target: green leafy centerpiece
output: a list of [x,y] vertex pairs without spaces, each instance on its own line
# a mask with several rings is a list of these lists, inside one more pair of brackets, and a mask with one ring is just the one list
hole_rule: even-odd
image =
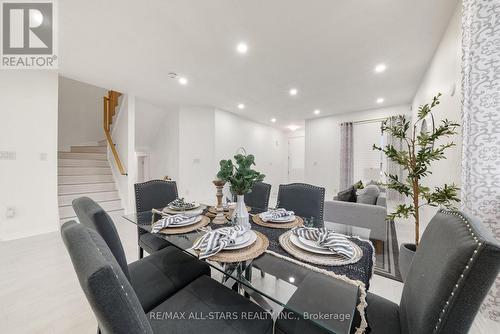
[[250,228],[249,215],[244,202],[244,195],[252,190],[255,183],[260,182],[264,180],[265,175],[251,168],[255,165],[255,157],[251,154],[238,154],[234,156],[235,163],[231,160],[220,160],[220,169],[217,175],[218,179],[225,181],[229,184],[231,192],[237,195],[237,204],[235,209],[233,212],[233,221],[236,223]]

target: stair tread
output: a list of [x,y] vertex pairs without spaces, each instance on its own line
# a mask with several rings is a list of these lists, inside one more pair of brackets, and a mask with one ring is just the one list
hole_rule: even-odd
[[[93,200],[98,203],[112,202],[121,201],[121,199],[119,198],[115,199],[105,200]],[[72,206],[72,204],[69,204],[65,205],[59,205],[59,208],[70,207]]]

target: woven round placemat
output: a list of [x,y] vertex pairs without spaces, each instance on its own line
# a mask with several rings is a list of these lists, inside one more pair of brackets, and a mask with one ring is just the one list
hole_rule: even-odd
[[[182,214],[183,212],[184,211],[177,210],[173,210],[167,207],[166,207],[162,209],[163,212],[169,214],[173,215],[178,214]],[[204,205],[200,205],[199,207],[189,210],[185,210],[185,212],[189,214],[190,211],[202,211],[206,208]]]
[[[267,237],[261,233],[254,230],[257,236],[256,240],[253,244],[243,248],[234,250],[224,250],[208,258],[209,260],[224,263],[229,263],[245,261],[253,259],[259,256],[265,252],[269,245],[269,241]],[[198,254],[200,252],[196,251]]]
[[252,216],[252,220],[255,224],[266,227],[282,229],[288,229],[299,226],[302,226],[304,223],[303,219],[297,216],[295,220],[291,222],[287,223],[281,223],[265,222],[260,218],[258,214],[256,214]]
[[355,254],[352,259],[347,259],[341,255],[331,254],[333,255],[316,254],[302,249],[296,246],[291,242],[290,237],[293,231],[289,231],[282,234],[279,238],[279,242],[282,248],[286,251],[291,255],[298,259],[309,263],[328,266],[340,266],[355,263],[362,258],[363,252],[359,246],[351,241],[350,242],[354,249]]
[[202,218],[199,222],[191,225],[180,227],[169,227],[162,229],[159,233],[170,235],[175,234],[182,234],[194,231],[199,228],[203,227],[209,224],[211,219],[205,216],[201,216]]

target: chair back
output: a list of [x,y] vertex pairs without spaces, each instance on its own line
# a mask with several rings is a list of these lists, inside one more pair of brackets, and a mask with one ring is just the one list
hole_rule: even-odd
[[257,213],[267,211],[269,205],[269,201],[271,189],[271,184],[266,183],[262,182],[256,182],[252,188],[252,191],[244,195],[245,204],[251,207],[252,212]]
[[177,186],[175,181],[161,180],[153,180],[142,183],[135,183],[136,211],[139,212],[149,211],[154,208],[159,209],[164,207],[178,197],[178,193]]
[[[135,192],[136,212],[143,212],[152,210],[153,208],[158,209],[165,207],[171,202],[177,198],[178,198],[178,192],[176,182],[168,180],[152,180],[142,183],[138,183],[134,184]],[[148,232],[138,226],[138,237]]]
[[458,211],[439,210],[437,214],[433,217],[423,234],[421,241],[415,254],[404,286],[400,306],[400,320],[402,333],[414,334],[427,333],[467,333],[482,302],[498,274],[500,266],[500,249],[498,244],[480,222]]
[[153,332],[137,296],[106,243],[98,233],[74,221],[65,223],[61,228],[62,238],[68,251],[82,289],[97,319],[101,334],[152,334]]
[[325,188],[303,183],[291,183],[293,184],[281,185],[279,187],[277,208],[283,208],[294,211],[296,215],[306,218],[310,218],[312,217],[316,220],[322,221],[324,214],[324,206]]
[[88,228],[94,230],[103,238],[110,249],[116,260],[122,269],[126,277],[130,280],[130,276],[126,258],[122,244],[112,219],[101,206],[91,199],[87,197],[81,197],[73,200],[72,204],[73,208],[80,222]]

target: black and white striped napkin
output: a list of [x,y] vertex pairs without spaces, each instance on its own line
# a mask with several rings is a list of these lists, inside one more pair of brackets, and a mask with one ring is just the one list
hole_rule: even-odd
[[300,227],[296,227],[292,229],[292,233],[299,237],[305,238],[305,239],[317,242],[318,245],[330,249],[331,251],[351,259],[354,255],[354,250],[350,242],[344,235],[330,231],[329,231],[324,228]]
[[182,214],[177,214],[175,215],[171,215],[165,216],[153,225],[151,233],[157,233],[163,229],[170,226],[171,227],[175,227],[175,225],[183,224],[187,224],[191,222],[195,222],[198,217],[199,216],[189,216]]
[[290,217],[294,215],[294,211],[287,211],[287,210],[283,208],[279,208],[279,209],[270,210],[262,213],[260,214],[260,218],[264,221],[268,221],[277,219]]
[[209,232],[204,235],[194,244],[192,248],[200,251],[199,257],[200,259],[207,258],[216,254],[222,250],[229,245],[234,244],[237,238],[245,234],[249,230],[242,226],[236,225],[238,226],[220,228]]

